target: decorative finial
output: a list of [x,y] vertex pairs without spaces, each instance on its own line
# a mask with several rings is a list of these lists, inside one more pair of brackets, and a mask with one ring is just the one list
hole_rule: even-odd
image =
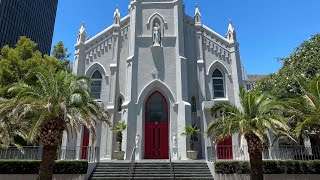
[[230,18],[229,21],[228,30],[226,36],[228,40],[232,42],[236,41],[236,33],[232,23],[232,21]]
[[119,6],[117,3],[116,7],[113,18],[114,18],[114,24],[120,24],[120,15]]
[[195,22],[197,23],[201,23],[201,14],[199,8],[198,3],[196,3],[194,16],[195,18]]
[[79,32],[82,33],[85,31],[85,21],[82,21],[82,24],[80,28]]

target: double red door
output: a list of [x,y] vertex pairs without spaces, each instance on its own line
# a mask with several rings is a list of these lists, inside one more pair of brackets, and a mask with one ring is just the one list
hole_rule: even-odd
[[168,136],[168,122],[146,122],[145,127],[145,159],[168,159],[169,152],[168,147],[169,149]]
[[233,159],[233,154],[232,141],[232,137],[229,137],[219,142],[217,146],[217,153],[218,159]]
[[146,102],[145,111],[145,159],[169,159],[169,143],[168,132],[169,134],[168,127],[168,107],[167,102],[165,98],[161,93],[156,91],[150,95]]

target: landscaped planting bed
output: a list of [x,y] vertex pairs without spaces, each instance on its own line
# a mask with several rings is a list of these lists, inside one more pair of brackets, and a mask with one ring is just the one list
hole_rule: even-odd
[[[263,166],[264,174],[320,174],[320,160],[305,161],[295,160],[278,161],[274,160],[266,160],[268,161],[263,161]],[[249,162],[243,161],[217,161],[215,164],[215,170],[217,174],[250,174],[250,166]]]
[[[0,174],[38,174],[40,163],[42,161],[28,160],[0,160]],[[88,166],[88,162],[86,161],[55,161],[54,170],[53,174],[86,174],[87,172]]]

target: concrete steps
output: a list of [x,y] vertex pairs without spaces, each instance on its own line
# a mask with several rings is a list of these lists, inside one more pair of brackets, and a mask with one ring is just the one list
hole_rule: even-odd
[[[136,180],[145,179],[171,179],[170,167],[170,163],[167,161],[156,161],[152,162],[146,161],[147,162],[140,161],[135,163],[132,169],[132,173],[131,177]],[[210,179],[212,180],[213,178],[207,165],[206,161],[199,161],[195,162],[189,161],[178,161],[173,163],[173,168],[174,179],[182,180],[187,179],[199,179],[203,180]],[[92,174],[90,179],[95,180],[105,180],[109,179],[118,180],[128,180],[129,174],[129,170],[130,162],[100,162],[97,166]]]

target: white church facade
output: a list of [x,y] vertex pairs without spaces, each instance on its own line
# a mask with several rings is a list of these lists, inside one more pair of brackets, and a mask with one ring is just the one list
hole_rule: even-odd
[[[109,113],[113,125],[122,120],[127,123],[127,129],[123,134],[122,150],[126,152],[125,159],[130,159],[133,148],[137,148],[136,159],[169,159],[169,152],[174,159],[186,159],[189,148],[189,138],[181,135],[187,125],[197,125],[202,133],[195,142],[195,148],[198,152],[198,159],[206,159],[207,147],[212,146],[212,138],[206,138],[203,133],[213,118],[208,110],[215,104],[227,101],[240,107],[240,102],[238,94],[240,88],[243,84],[243,72],[235,29],[230,21],[226,36],[222,36],[203,24],[200,9],[196,5],[194,15],[190,16],[185,13],[185,5],[183,0],[131,0],[128,8],[129,12],[127,16],[121,18],[118,6],[114,14],[114,21],[111,26],[89,39],[84,24],[82,25],[77,38],[73,69],[74,73],[80,76],[89,76],[92,80],[92,92],[94,97]],[[107,125],[97,124],[97,143],[100,159],[114,159],[114,152],[118,147],[115,135]],[[88,132],[82,127],[77,138],[62,142],[68,146],[90,146],[91,144]],[[238,146],[238,137],[234,135],[221,143],[224,145]]]

